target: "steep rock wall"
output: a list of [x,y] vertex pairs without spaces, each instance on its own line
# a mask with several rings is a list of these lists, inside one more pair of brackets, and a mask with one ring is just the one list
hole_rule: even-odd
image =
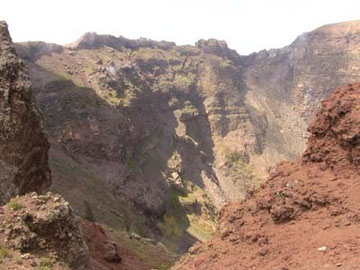
[[32,191],[42,191],[49,186],[51,181],[48,163],[48,154],[49,144],[43,130],[41,119],[34,106],[31,91],[30,81],[27,71],[23,62],[18,59],[5,22],[0,22],[0,155],[0,203],[5,203],[12,197],[19,194],[23,194]]

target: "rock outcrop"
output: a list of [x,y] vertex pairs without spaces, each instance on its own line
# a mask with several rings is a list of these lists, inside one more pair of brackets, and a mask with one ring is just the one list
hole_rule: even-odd
[[360,176],[359,172],[360,144],[360,84],[351,84],[336,90],[330,98],[322,102],[322,106],[315,119],[309,127],[310,136],[306,150],[302,157],[292,163],[284,163],[278,166],[266,183],[247,200],[242,203],[229,204],[220,212],[218,233],[210,242],[196,245],[190,249],[190,254],[185,256],[173,269],[313,269],[357,269],[360,262],[358,257],[360,240],[354,236],[359,234],[360,213],[359,208]]
[[6,203],[12,197],[18,194],[24,194],[31,191],[42,191],[50,186],[50,171],[48,165],[48,154],[49,144],[43,130],[41,119],[34,105],[31,92],[31,87],[29,77],[27,71],[23,62],[18,59],[5,22],[0,22],[0,173],[0,204]]
[[160,41],[160,42],[145,38],[141,38],[137,40],[132,40],[122,37],[115,37],[111,35],[99,35],[93,32],[94,33],[86,33],[75,42],[64,46],[70,49],[98,49],[103,46],[107,46],[116,49],[126,48],[134,50],[134,49],[138,49],[142,47],[146,47],[154,49],[158,48],[160,49],[169,50],[177,45],[173,42]]
[[[0,216],[1,232],[0,243],[5,243],[5,247],[9,250],[14,253],[20,252],[27,255],[32,260],[24,260],[24,263],[28,262],[35,266],[41,266],[41,259],[46,257],[50,264],[59,266],[63,263],[72,269],[79,270],[86,270],[91,269],[90,264],[89,251],[83,236],[80,225],[70,205],[59,195],[54,195],[50,193],[43,195],[39,195],[34,192],[21,197],[13,198],[9,204],[0,209]],[[2,265],[5,267],[15,263],[14,256],[2,258]],[[41,258],[38,254],[42,254]]]

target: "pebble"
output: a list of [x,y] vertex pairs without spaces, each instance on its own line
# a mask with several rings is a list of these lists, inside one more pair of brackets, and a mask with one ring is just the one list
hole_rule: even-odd
[[31,255],[30,253],[27,253],[23,254],[19,257],[22,259],[26,260],[30,259]]
[[269,254],[269,250],[266,248],[260,248],[258,252],[259,255],[262,256],[267,256],[265,255]]
[[328,248],[326,246],[322,246],[318,248],[318,251],[322,252],[326,252]]

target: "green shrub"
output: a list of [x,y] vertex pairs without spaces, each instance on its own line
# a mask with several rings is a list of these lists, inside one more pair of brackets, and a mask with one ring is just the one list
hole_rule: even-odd
[[128,169],[131,171],[135,171],[137,167],[137,164],[135,160],[131,159],[130,161],[129,159],[127,166],[128,164]]
[[163,217],[163,222],[160,226],[163,232],[166,237],[175,238],[181,238],[183,234],[183,229],[182,229],[180,224],[179,223],[179,219],[174,216],[170,216],[172,215],[165,214]]
[[195,113],[197,112],[197,108],[189,101],[188,100],[184,102],[183,112],[186,113]]
[[45,270],[52,269],[53,265],[52,261],[48,258],[43,257],[42,259],[41,257],[40,264],[40,270]]
[[11,208],[14,212],[15,211],[22,209],[24,206],[15,200],[13,198],[9,203],[10,210]]
[[9,250],[4,247],[0,245],[0,258],[11,258],[12,256]]
[[227,157],[230,162],[237,163],[237,162],[244,163],[249,163],[249,157],[239,152],[234,151],[236,152],[231,152]]

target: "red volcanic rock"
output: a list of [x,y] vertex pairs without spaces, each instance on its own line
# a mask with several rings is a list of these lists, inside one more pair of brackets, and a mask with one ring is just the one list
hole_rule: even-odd
[[360,250],[360,199],[358,195],[360,191],[359,163],[360,155],[360,84],[353,84],[337,89],[330,98],[322,102],[322,107],[309,127],[310,136],[307,149],[302,157],[292,163],[282,163],[269,178],[267,182],[246,201],[227,205],[219,214],[219,229],[216,235],[210,242],[196,245],[190,254],[185,256],[173,269],[291,269],[358,269],[360,264],[359,254]]
[[360,110],[358,85],[356,84],[340,88],[331,97],[322,103],[322,108],[318,114],[316,120],[308,127],[312,135],[309,139],[308,148],[304,155],[304,160],[308,162],[323,162],[328,166],[340,172],[349,167],[357,168],[360,164]]

